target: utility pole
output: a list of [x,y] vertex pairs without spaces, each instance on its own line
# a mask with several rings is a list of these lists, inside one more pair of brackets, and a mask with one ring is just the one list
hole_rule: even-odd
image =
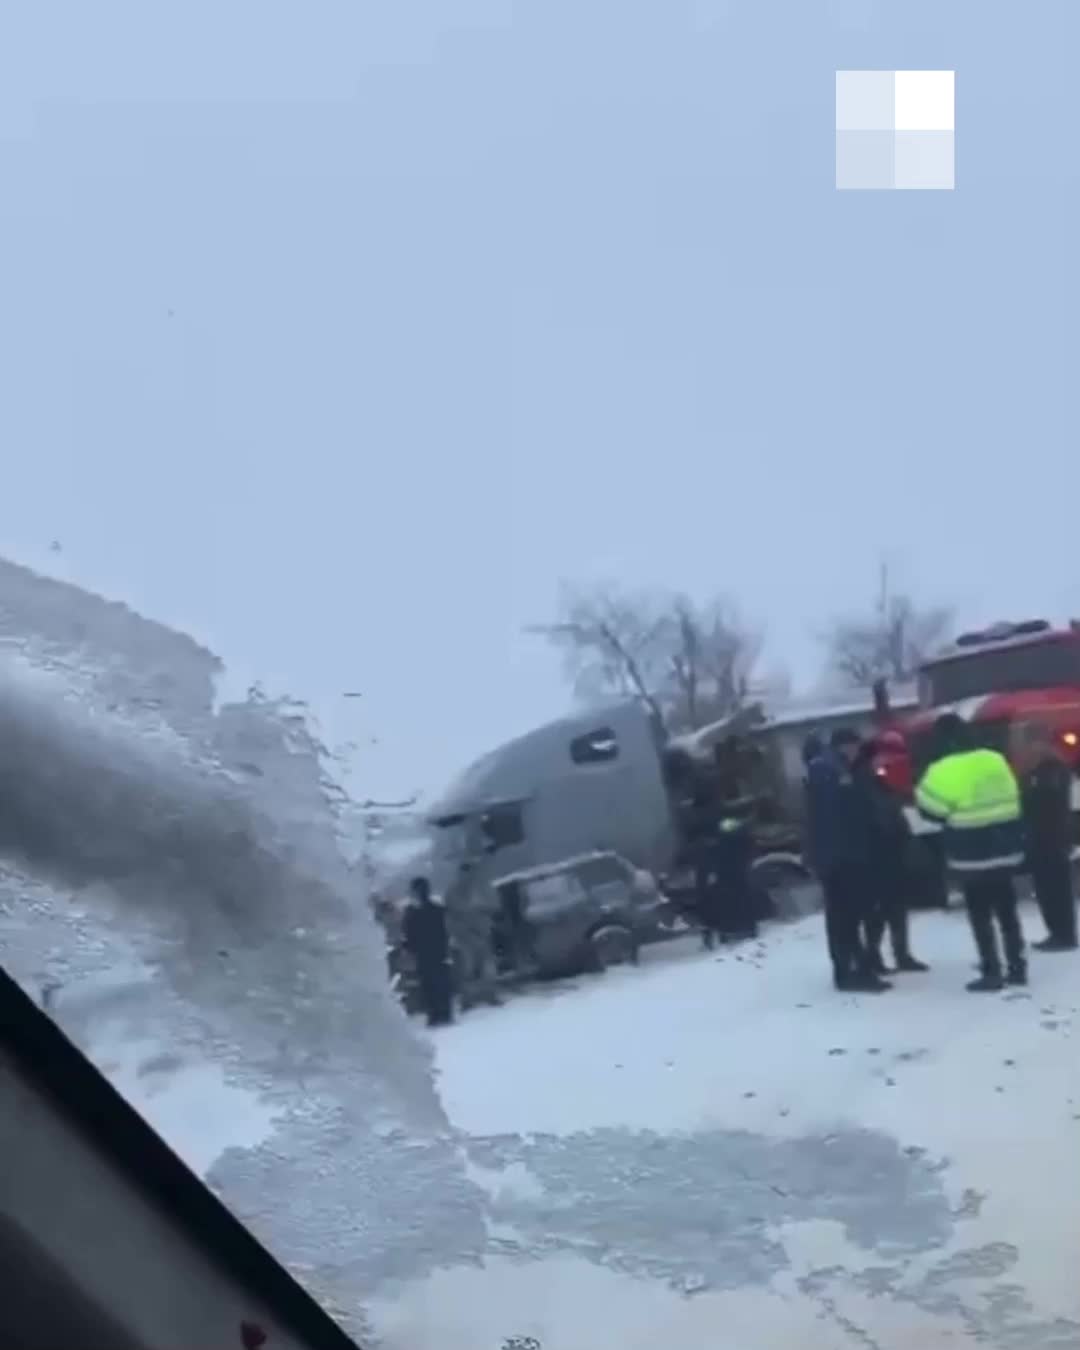
[[879,565],[879,580],[878,613],[883,626],[887,623],[889,611],[889,564],[883,557]]

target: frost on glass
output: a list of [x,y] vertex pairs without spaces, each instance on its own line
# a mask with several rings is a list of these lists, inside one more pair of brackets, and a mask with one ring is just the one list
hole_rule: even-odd
[[302,705],[252,689],[243,702],[214,706],[221,662],[189,638],[70,586],[0,563],[0,960],[264,1242],[355,1331],[362,1330],[364,1299],[438,1265],[475,1256],[484,1244],[478,1192],[466,1181],[433,1086],[430,1054],[388,994],[383,942],[341,842],[349,807]]

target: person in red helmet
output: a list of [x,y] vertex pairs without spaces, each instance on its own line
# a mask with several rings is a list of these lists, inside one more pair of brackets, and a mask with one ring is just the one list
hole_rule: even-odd
[[[917,892],[923,896],[923,906],[947,910],[949,906],[949,886],[942,838],[939,832],[921,835],[917,866],[907,849],[909,899]],[[875,738],[874,770],[902,804],[913,802],[915,783],[910,749],[905,735],[900,730],[886,729]]]

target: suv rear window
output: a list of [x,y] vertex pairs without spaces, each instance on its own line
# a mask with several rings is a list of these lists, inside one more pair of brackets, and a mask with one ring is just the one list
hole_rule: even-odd
[[618,882],[626,883],[630,879],[627,867],[614,857],[583,860],[575,869],[585,885],[590,887]]

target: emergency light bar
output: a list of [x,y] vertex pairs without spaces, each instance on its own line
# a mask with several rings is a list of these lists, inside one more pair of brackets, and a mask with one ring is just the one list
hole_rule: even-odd
[[958,647],[978,646],[1025,636],[1030,636],[1051,631],[1051,625],[1048,621],[1039,619],[1016,623],[1002,622],[992,625],[986,629],[960,634],[954,643]]

